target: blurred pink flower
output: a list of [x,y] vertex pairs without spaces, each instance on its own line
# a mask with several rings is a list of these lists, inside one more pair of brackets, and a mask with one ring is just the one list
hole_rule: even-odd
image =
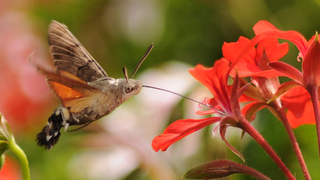
[[34,121],[43,116],[43,112],[48,111],[49,105],[52,104],[53,100],[52,96],[43,76],[38,73],[35,68],[28,63],[28,57],[32,52],[36,51],[34,58],[40,58],[45,61],[45,57],[39,55],[42,50],[43,44],[30,29],[30,25],[23,15],[24,14],[10,13],[8,12],[0,17],[0,97],[0,111],[4,114],[14,130],[16,128],[23,129],[31,127],[27,124],[34,125]]

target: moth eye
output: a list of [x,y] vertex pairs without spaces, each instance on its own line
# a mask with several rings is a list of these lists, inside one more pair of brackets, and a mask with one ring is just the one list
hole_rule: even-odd
[[129,93],[133,91],[133,87],[126,87],[126,90],[125,88],[126,93]]

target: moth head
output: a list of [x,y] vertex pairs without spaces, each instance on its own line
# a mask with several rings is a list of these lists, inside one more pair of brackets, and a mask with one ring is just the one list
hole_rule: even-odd
[[140,81],[132,79],[129,79],[127,73],[127,69],[124,67],[123,66],[123,70],[125,77],[125,79],[121,79],[122,81],[126,81],[125,82],[121,82],[121,84],[124,84],[123,91],[124,94],[129,97],[133,95],[135,95],[139,93],[141,89],[142,85],[142,83]]
[[[146,58],[152,49],[153,48],[153,44],[151,44],[144,55],[139,62],[136,67],[134,71],[130,77],[130,80],[128,77],[127,71],[126,67],[123,67],[123,71],[125,78],[126,79],[121,79],[122,83],[121,81],[120,84],[124,84],[123,90],[124,96],[125,94],[124,98],[127,99],[133,95],[135,95],[139,93],[141,89],[142,85],[142,84],[140,81],[132,79],[135,74],[139,68],[142,63]],[[123,82],[124,81],[126,82]]]
[[132,79],[127,80],[129,81],[126,80],[127,84],[126,82],[124,89],[124,92],[127,94],[135,95],[139,93],[141,89],[142,85],[142,83],[140,81]]
[[123,86],[120,86],[121,89],[122,87],[123,96],[123,100],[127,100],[129,98],[134,95],[137,95],[140,91],[142,87],[142,83],[140,81],[132,79],[118,79],[118,84]]

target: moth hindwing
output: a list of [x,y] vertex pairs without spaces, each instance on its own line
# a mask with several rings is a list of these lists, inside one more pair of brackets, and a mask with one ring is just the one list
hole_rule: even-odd
[[[48,119],[48,122],[41,132],[37,134],[37,144],[44,147],[49,150],[57,143],[61,134],[60,130],[63,126],[65,130],[70,126],[80,126],[76,130],[80,129],[108,114],[130,97],[139,93],[142,85],[140,81],[126,78],[116,79],[109,77],[103,69],[68,29],[65,25],[53,20],[49,27],[48,34],[50,53],[53,60],[54,68],[31,60],[32,63],[37,67],[38,71],[45,75],[48,83],[54,93],[60,100],[61,104]],[[153,45],[148,49],[152,50]]]

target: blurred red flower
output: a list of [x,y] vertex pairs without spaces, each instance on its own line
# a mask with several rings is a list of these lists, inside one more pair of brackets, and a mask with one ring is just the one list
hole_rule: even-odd
[[0,179],[3,180],[22,180],[21,171],[18,163],[10,158],[6,157],[5,156],[5,161],[1,169],[0,170]]

